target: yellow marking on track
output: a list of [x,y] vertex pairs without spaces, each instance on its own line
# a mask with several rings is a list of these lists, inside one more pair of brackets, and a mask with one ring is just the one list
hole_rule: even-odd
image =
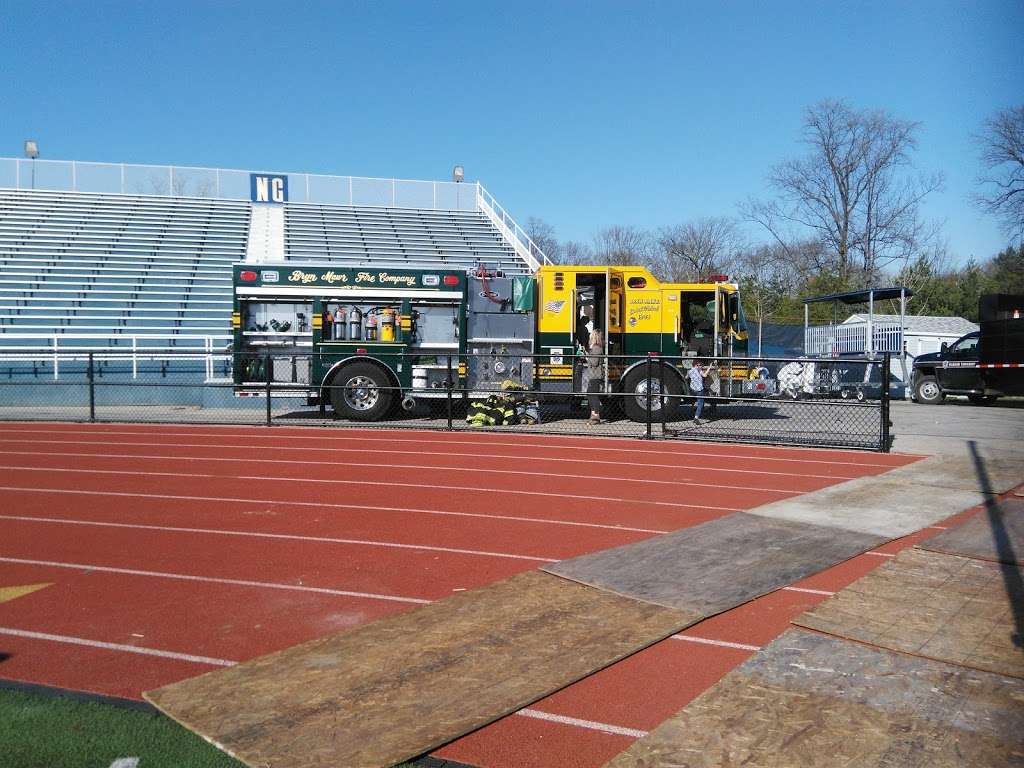
[[52,585],[52,583],[39,583],[39,584],[5,587],[0,587],[0,603],[7,602],[27,595]]

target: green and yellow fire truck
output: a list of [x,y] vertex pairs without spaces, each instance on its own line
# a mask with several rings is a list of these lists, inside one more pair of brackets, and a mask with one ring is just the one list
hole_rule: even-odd
[[[661,283],[643,267],[545,266],[533,275],[514,276],[478,271],[354,268],[285,262],[274,264],[238,264],[234,266],[234,380],[237,394],[261,396],[271,383],[275,398],[284,394],[305,397],[310,404],[330,405],[339,417],[363,421],[382,420],[398,403],[410,410],[420,401],[447,398],[452,390],[460,397],[478,397],[512,383],[521,389],[554,397],[580,392],[576,360],[584,321],[603,332],[608,357],[606,391],[620,393],[625,416],[637,421],[662,418],[660,392],[670,395],[686,394],[685,373],[694,359],[741,358],[747,354],[747,334],[738,286],[719,275],[703,283]],[[764,383],[751,380],[745,365],[727,364],[721,372],[722,395],[757,394]],[[680,401],[667,397],[665,418],[671,419]]]

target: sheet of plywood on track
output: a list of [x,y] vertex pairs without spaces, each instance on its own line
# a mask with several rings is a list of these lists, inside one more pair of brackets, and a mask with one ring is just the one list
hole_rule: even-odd
[[675,715],[608,763],[606,768],[700,768],[743,765],[747,768],[817,768],[824,765],[864,768],[950,768],[1024,765],[1024,681],[879,649],[797,630],[789,630]]
[[293,768],[387,766],[409,759],[480,727],[678,631],[700,617],[624,598],[533,571],[339,634],[320,639],[143,694],[168,715],[252,766]]
[[1024,677],[1024,651],[1014,640],[1024,633],[1024,595],[1021,590],[1023,571],[1019,567],[908,548],[890,562],[863,577],[795,620],[794,624],[876,646],[1016,677]]
[[707,616],[726,610],[813,574],[872,548],[888,539],[879,536],[741,513],[734,514],[658,537],[545,566],[543,570],[579,582],[645,601]]
[[1003,563],[1024,565],[1024,500],[1012,498],[991,505],[965,522],[920,542],[917,546],[922,549]]

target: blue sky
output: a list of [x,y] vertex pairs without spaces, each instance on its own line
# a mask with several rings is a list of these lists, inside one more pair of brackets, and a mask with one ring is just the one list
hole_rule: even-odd
[[588,239],[597,228],[615,224],[657,227],[700,216],[735,215],[737,202],[767,193],[765,178],[772,165],[796,153],[802,109],[824,98],[840,98],[922,123],[916,162],[921,171],[944,171],[948,185],[925,206],[928,217],[945,221],[945,233],[956,260],[988,257],[1006,245],[995,221],[980,214],[968,201],[979,166],[971,135],[994,110],[1024,102],[1023,2],[1006,2],[515,2],[371,3],[143,2],[6,3],[0,19],[0,156],[19,155],[24,138],[37,138],[43,157],[443,179],[458,161],[522,222],[532,214],[552,223],[561,239]]

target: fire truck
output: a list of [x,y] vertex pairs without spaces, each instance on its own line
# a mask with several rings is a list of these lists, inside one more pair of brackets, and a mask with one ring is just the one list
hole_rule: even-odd
[[[531,275],[506,275],[479,268],[475,271],[356,268],[287,262],[276,264],[236,264],[233,269],[234,304],[232,318],[235,392],[239,395],[262,396],[271,385],[275,396],[305,397],[309,404],[330,406],[339,418],[371,422],[385,418],[399,404],[410,411],[421,402],[452,397],[473,398],[511,384],[542,397],[569,399],[580,390],[577,364],[582,319],[603,332],[608,358],[606,392],[619,393],[625,415],[634,421],[673,419],[686,390],[685,373],[695,359],[744,357],[747,352],[747,333],[738,285],[718,275],[702,283],[661,283],[644,267],[548,265]],[[731,365],[721,372],[722,395],[757,394],[766,384],[750,376],[746,366]]]

